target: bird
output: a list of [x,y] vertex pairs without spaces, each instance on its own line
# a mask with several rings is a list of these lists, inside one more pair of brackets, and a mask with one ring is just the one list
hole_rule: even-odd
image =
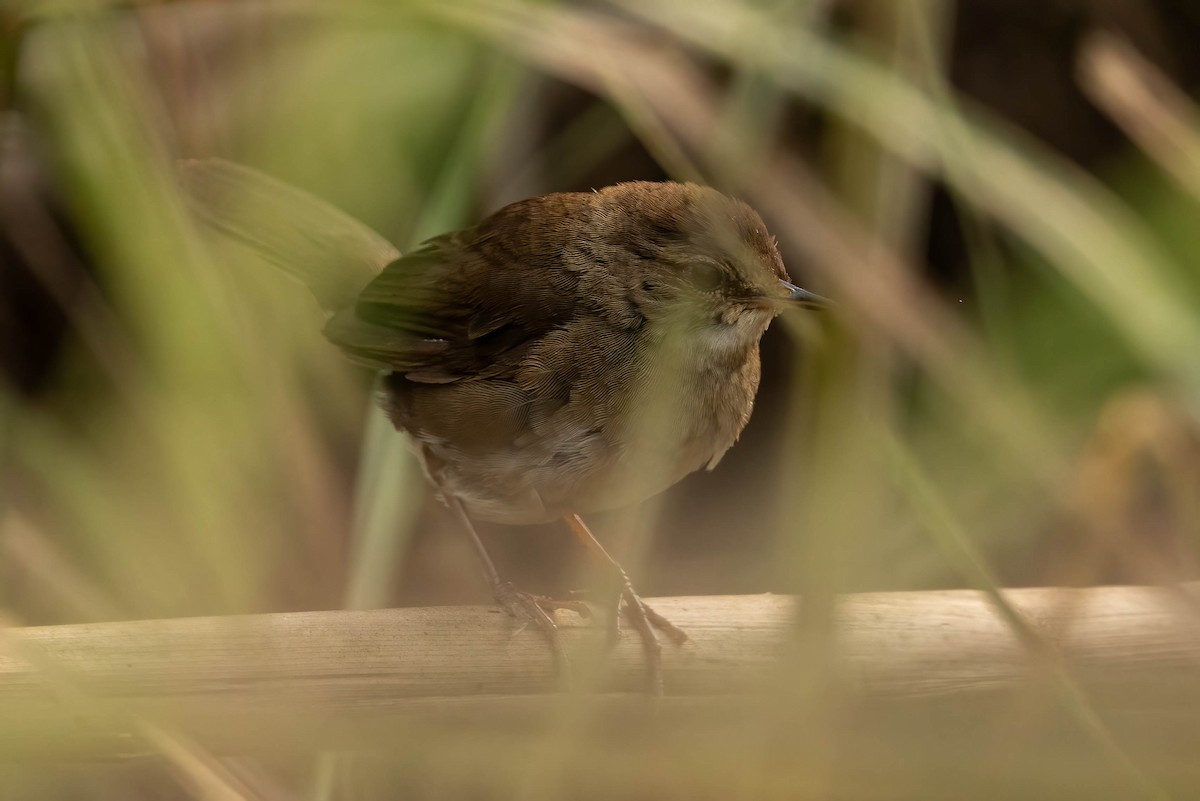
[[578,602],[558,602],[518,590],[500,576],[472,521],[521,525],[562,520],[612,577],[613,634],[621,611],[638,632],[646,651],[650,687],[662,692],[661,651],[655,630],[681,645],[688,637],[642,601],[625,572],[584,524],[583,515],[636,504],[662,492],[693,472],[714,469],[750,419],[760,380],[759,342],[773,319],[789,308],[825,308],[827,300],[792,283],[776,243],[759,214],[741,200],[696,183],[629,181],[587,192],[558,192],[509,203],[471,227],[434,237],[403,256],[384,238],[318,198],[248,167],[213,158],[181,163],[185,193],[209,227],[249,245],[307,285],[328,315],[323,335],[352,361],[381,374],[378,402],[396,429],[406,434],[433,488],[458,520],[476,551],[495,599],[508,613],[534,623],[552,644],[559,665],[565,664],[552,611]]

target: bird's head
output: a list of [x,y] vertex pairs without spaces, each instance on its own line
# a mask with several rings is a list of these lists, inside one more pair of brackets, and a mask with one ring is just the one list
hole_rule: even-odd
[[596,210],[603,228],[612,232],[614,245],[625,251],[630,295],[647,320],[671,321],[688,335],[703,335],[734,344],[756,342],[773,318],[790,307],[815,308],[827,305],[825,300],[791,283],[774,240],[760,216],[747,204],[710,188],[693,184],[633,182],[604,189]]

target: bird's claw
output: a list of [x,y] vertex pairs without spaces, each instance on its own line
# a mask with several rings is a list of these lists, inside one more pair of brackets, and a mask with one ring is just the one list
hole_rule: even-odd
[[493,588],[493,596],[498,605],[511,617],[520,622],[518,633],[531,624],[536,627],[550,646],[553,654],[557,676],[561,684],[569,685],[571,672],[570,661],[561,642],[558,627],[551,614],[558,608],[575,608],[575,602],[558,602],[548,598],[517,590],[511,582],[498,582]]
[[681,646],[689,640],[688,634],[641,601],[641,606],[650,625],[655,629],[661,632],[677,646]]

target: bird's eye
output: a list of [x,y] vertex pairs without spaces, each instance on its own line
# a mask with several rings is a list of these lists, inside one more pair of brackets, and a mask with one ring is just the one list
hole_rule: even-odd
[[715,291],[721,286],[724,280],[721,268],[717,264],[706,261],[698,261],[690,264],[690,281],[696,289],[706,292]]

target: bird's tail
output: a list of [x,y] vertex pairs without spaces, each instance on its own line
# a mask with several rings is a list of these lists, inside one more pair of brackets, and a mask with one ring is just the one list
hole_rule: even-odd
[[399,251],[379,234],[333,206],[301,190],[255,170],[222,159],[186,160],[179,165],[180,179],[190,205],[210,227],[243,244],[304,283],[325,309],[336,310],[351,305],[358,294],[384,266],[399,257]]

